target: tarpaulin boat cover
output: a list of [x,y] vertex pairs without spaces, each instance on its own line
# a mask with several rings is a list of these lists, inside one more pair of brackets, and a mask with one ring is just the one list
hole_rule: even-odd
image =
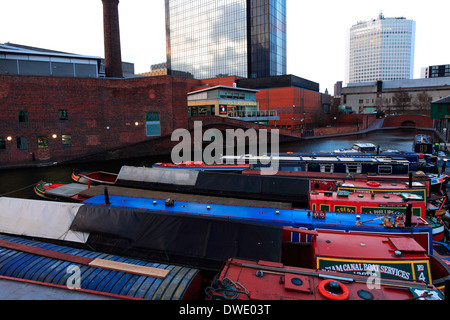
[[116,185],[130,187],[134,187],[164,190],[177,191],[238,197],[279,201],[290,201],[304,203],[308,202],[309,184],[309,179],[262,175],[247,175],[239,173],[228,173],[208,171],[183,170],[154,168],[134,167],[123,166],[116,181]]
[[45,239],[63,240],[73,242],[84,243],[87,241],[88,235],[82,232],[74,232],[69,229],[79,209],[82,205],[81,204],[18,199],[14,198],[0,197],[0,233],[12,234],[22,236],[37,237]]
[[145,183],[150,183],[169,184],[193,186],[195,183],[199,172],[194,170],[179,170],[167,169],[153,168],[139,167],[123,166],[118,174],[117,181],[131,181]]
[[122,244],[128,252],[136,251],[161,254],[160,256],[171,262],[175,261],[206,268],[219,269],[227,259],[232,257],[279,262],[280,258],[282,235],[282,227],[263,224],[249,223],[233,220],[185,215],[126,208],[92,205],[85,205],[80,208],[70,230],[90,233],[90,240],[95,239],[95,235],[107,235],[91,246],[105,245],[108,241],[117,248]]

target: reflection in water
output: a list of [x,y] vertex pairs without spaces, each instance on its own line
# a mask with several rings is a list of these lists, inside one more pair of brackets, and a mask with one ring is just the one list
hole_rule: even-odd
[[[112,161],[100,163],[93,163],[74,165],[62,165],[44,168],[32,168],[8,170],[0,171],[0,195],[11,197],[24,198],[39,199],[34,193],[33,186],[41,180],[52,182],[71,182],[71,174],[73,170],[78,169],[92,171],[104,171],[118,173],[123,165],[140,166],[149,166],[158,161],[171,162],[170,156],[165,157]],[[390,130],[386,131],[380,131],[364,135],[330,138],[307,140],[299,142],[280,145],[280,152],[321,152],[319,151],[331,152],[337,149],[350,148],[355,141],[364,142],[370,142],[384,149],[394,149],[402,151],[411,151],[414,137],[418,132],[414,130]]]

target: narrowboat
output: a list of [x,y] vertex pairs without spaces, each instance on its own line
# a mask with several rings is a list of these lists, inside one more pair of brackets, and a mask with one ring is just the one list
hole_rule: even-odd
[[51,182],[39,181],[34,187],[34,191],[36,195],[44,199],[49,200],[65,201],[76,202],[81,202],[88,199],[81,194],[88,188],[86,186],[74,183],[58,182]]
[[[97,296],[128,300],[191,300],[203,298],[202,277],[199,270],[186,267],[151,262],[74,248],[11,236],[0,235],[0,259],[2,263],[0,270],[0,277],[13,281],[20,281],[24,287],[30,283],[50,287],[60,290],[60,299],[72,299],[68,292],[72,290],[79,293],[91,294],[91,300]],[[36,293],[35,299],[44,299],[39,290],[34,292],[28,291],[27,296],[29,300]],[[13,291],[11,295],[18,295],[17,291]],[[3,286],[2,290],[7,290]]]
[[[279,262],[259,261],[252,261],[240,259],[229,259],[215,281],[206,291],[208,299],[249,300],[247,299],[274,300],[288,299],[303,300],[374,300],[419,299],[427,291],[427,298],[441,300],[446,297],[445,284],[450,274],[450,270],[441,258],[429,254],[411,237],[389,237],[369,234],[365,235],[326,231],[301,230],[293,228],[283,228],[283,248]],[[294,233],[303,240],[299,243],[292,240]]]
[[411,182],[412,188],[409,187],[410,183],[408,182],[361,181],[331,180],[314,179],[310,181],[311,186],[310,191],[346,191],[354,193],[356,192],[361,193],[372,193],[395,194],[407,193],[414,194],[422,198],[425,203],[426,203],[429,196],[429,190],[426,184],[421,182]]
[[408,190],[400,193],[354,192],[352,188],[345,189],[338,191],[310,191],[310,210],[320,210],[325,212],[356,213],[364,213],[369,214],[384,215],[383,222],[386,226],[398,224],[404,226],[404,217],[408,209],[410,203],[413,214],[426,222],[432,229],[432,237],[433,241],[443,241],[445,237],[445,228],[443,224],[435,219],[434,214],[429,216],[428,204],[421,195],[412,193]]
[[337,192],[329,191],[310,191],[310,210],[316,211],[317,210],[328,212],[351,213],[361,213],[382,215],[393,218],[397,215],[406,215],[408,205],[411,204],[413,215],[425,219],[426,204],[423,197],[412,193],[404,192],[399,194],[352,192],[342,190]]
[[432,141],[430,136],[422,134],[421,134],[414,136],[413,148],[413,152],[425,154],[434,154],[435,152]]
[[[105,205],[106,201],[104,196],[99,195],[82,202],[86,206],[83,210],[87,211],[91,210],[105,219],[112,219],[111,210],[125,211],[130,210],[138,210],[143,213],[157,213],[171,216],[215,218],[230,221],[240,221],[273,226],[302,228],[313,230],[332,230],[350,233],[375,233],[410,237],[413,233],[415,238],[429,253],[433,252],[432,243],[432,228],[426,221],[415,215],[410,211],[404,216],[404,224],[400,223],[399,217],[397,223],[388,225],[384,221],[391,216],[383,214],[384,210],[376,213],[327,212],[302,209],[285,209],[232,205],[214,204],[206,203],[155,199],[109,195],[108,200],[108,205]],[[113,222],[126,228],[127,219],[123,223]],[[85,230],[81,229],[77,231],[83,232]],[[410,220],[406,219],[409,214]]]
[[76,170],[71,173],[72,180],[79,183],[97,185],[101,184],[110,185],[114,185],[116,181],[118,174],[101,171],[85,172],[78,170]]
[[151,167],[156,168],[172,169],[185,170],[209,171],[228,172],[241,172],[250,168],[250,164],[206,164],[202,161],[187,161],[176,164],[172,163],[156,163]]
[[372,173],[382,175],[405,175],[409,173],[410,169],[410,165],[409,161],[402,158],[374,157],[367,156],[363,157],[352,157],[328,154],[324,155],[314,154],[308,155],[280,154],[278,155],[272,155],[254,156],[250,155],[236,156],[222,156],[222,162],[227,163],[247,163],[251,165],[252,169],[301,172],[328,173],[342,173],[351,174]]
[[256,261],[232,258],[227,261],[220,273],[211,285],[206,288],[206,300],[248,301],[262,300],[269,301],[281,300],[318,301],[358,301],[425,300],[445,300],[444,294],[434,286],[430,285],[399,280],[378,280],[376,290],[370,290],[369,283],[367,277],[342,273],[287,266],[282,264],[263,261]]

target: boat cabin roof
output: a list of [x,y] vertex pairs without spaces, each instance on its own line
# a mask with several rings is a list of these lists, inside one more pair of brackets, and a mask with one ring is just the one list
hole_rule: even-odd
[[378,235],[365,235],[341,233],[319,232],[315,240],[315,256],[351,259],[389,260],[399,261],[397,260],[427,259],[426,251],[413,238],[403,237],[389,237]]
[[409,161],[403,158],[393,157],[369,157],[371,156],[363,157],[340,156],[338,155],[334,156],[330,155],[311,155],[313,154],[305,156],[301,155],[272,155],[254,156],[250,155],[236,156],[224,156],[221,158],[223,163],[227,160],[232,160],[237,161],[241,160],[266,161],[274,160],[279,161],[286,161],[290,162],[295,161],[317,162],[330,163],[344,163],[349,162],[354,163],[358,162],[365,163],[381,163],[398,164],[402,164],[409,165]]
[[398,194],[389,194],[377,193],[359,192],[337,191],[338,192],[328,191],[310,191],[310,197],[311,201],[334,201],[354,203],[360,202],[393,203],[397,204],[402,203],[406,205],[406,201],[423,201],[424,199],[418,195],[405,192]]

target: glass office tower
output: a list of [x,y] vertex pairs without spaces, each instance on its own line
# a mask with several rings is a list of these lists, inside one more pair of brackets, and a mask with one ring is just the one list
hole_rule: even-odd
[[286,0],[166,0],[166,15],[167,61],[169,70],[189,72],[197,79],[204,79],[225,76],[238,76],[246,78],[253,78],[286,74]]
[[415,21],[402,18],[385,18],[381,13],[378,18],[367,22],[361,22],[353,26],[350,30],[347,83],[354,83],[375,81],[382,80],[386,81],[391,80],[412,79],[414,71],[415,29]]

